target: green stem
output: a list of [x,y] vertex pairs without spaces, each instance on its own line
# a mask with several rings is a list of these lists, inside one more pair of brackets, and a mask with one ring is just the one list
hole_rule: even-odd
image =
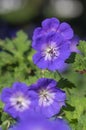
[[69,92],[69,88],[66,88],[67,93],[70,95],[71,95],[70,90]]
[[57,71],[56,71],[58,75],[60,78],[61,80],[63,78],[61,74]]

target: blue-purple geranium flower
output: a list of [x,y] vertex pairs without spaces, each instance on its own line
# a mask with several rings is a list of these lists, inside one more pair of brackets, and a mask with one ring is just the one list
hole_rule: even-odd
[[46,35],[48,33],[53,32],[57,32],[61,35],[63,36],[64,40],[70,40],[73,36],[73,31],[71,27],[68,23],[64,22],[60,23],[60,21],[56,18],[49,18],[45,19],[42,23],[42,27],[39,27],[35,29],[33,36],[33,40],[35,43],[35,39],[36,39],[42,35]]
[[35,97],[36,99],[35,95],[36,96],[34,91],[30,91],[27,89],[29,89],[27,85],[25,83],[15,82],[12,87],[13,88],[4,88],[2,91],[1,99],[5,104],[4,111],[6,112],[15,118],[20,117],[22,113],[26,111],[27,110],[31,109],[31,107],[32,107],[34,103],[32,102],[35,102]]
[[58,88],[57,87],[57,82],[54,80],[52,79],[42,78],[38,80],[37,83],[32,85],[31,88],[31,89],[35,89],[34,90],[38,95],[38,103],[35,108],[35,110],[39,112],[39,111],[47,117],[50,117],[54,115],[59,113],[59,112],[63,105],[64,106],[65,106],[66,94],[65,92]]
[[45,118],[46,117],[40,114],[42,113],[31,112],[33,113],[29,112],[27,113],[25,113],[22,119],[15,125],[14,126],[12,129],[13,130],[52,130],[50,126],[50,124],[49,120]]
[[39,68],[43,69],[47,69],[53,71],[58,70],[59,72],[59,69],[63,68],[63,66],[65,62],[65,60],[69,57],[71,52],[70,50],[70,46],[69,42],[65,41],[64,43],[63,37],[58,33],[52,32],[44,36],[42,36],[36,39],[35,42],[36,46],[33,45],[33,48],[38,52],[33,56],[33,60],[34,64],[36,64]]
[[61,118],[57,118],[56,120],[52,120],[51,122],[53,126],[52,128],[54,128],[51,130],[71,130],[71,129],[66,121]]
[[46,117],[42,115],[41,117],[41,113],[35,113],[37,112],[33,113],[28,113],[28,115],[26,114],[28,116],[24,116],[23,120],[21,120],[10,130],[71,130],[69,126],[65,120],[64,122],[64,120],[59,118],[55,119],[51,119],[45,118]]

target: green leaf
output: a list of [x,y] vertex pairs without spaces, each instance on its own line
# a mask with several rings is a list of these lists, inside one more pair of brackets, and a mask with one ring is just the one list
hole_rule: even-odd
[[81,71],[86,70],[86,57],[83,56],[79,54],[77,54],[75,60],[74,64],[73,65],[74,70],[77,71]]
[[80,51],[82,55],[86,57],[86,41],[80,41],[78,48]]
[[75,61],[73,65],[74,70],[77,71],[85,73],[84,72],[86,73],[85,71],[86,69],[86,41],[80,41],[78,48],[80,50],[80,54],[76,54]]
[[83,113],[86,109],[86,105],[85,101],[86,103],[86,98],[85,97],[75,96],[77,95],[72,95],[68,100],[68,105],[69,103],[76,108],[75,109],[75,110],[71,112],[69,111],[65,111],[65,112],[67,119],[72,120],[70,119],[75,119],[79,120]]
[[2,123],[1,128],[2,126],[2,130],[8,130],[8,129],[10,125],[10,121],[8,120],[6,120]]
[[74,111],[66,111],[68,110],[64,109],[65,114],[65,118],[69,121],[72,128],[72,130],[85,130],[86,126],[86,111],[85,113],[86,109],[86,105],[85,101],[86,103],[86,98],[81,96],[80,98],[80,96],[72,95],[71,96],[67,101],[69,105],[69,102],[73,107],[74,105]]
[[67,79],[61,78],[58,82],[58,87],[63,88],[70,88],[71,89],[76,87],[72,82]]
[[76,53],[73,52],[70,56],[65,62],[69,64],[72,63],[74,63],[75,59]]
[[75,107],[67,103],[66,102],[66,107],[62,108],[66,111],[71,111],[71,112],[75,110]]
[[8,52],[1,51],[0,54],[0,66],[3,66],[7,64],[11,64],[11,63],[15,62],[11,54],[7,53]]
[[30,49],[31,43],[28,39],[28,37],[23,31],[19,31],[18,33],[17,31],[17,36],[14,40],[13,38],[13,43],[16,49],[17,54],[15,55],[17,55],[20,54],[18,55],[22,54],[20,55],[25,54],[23,53]]
[[4,112],[2,114],[1,121],[3,122],[8,119],[9,116]]
[[86,128],[86,113],[82,115],[81,115],[78,121],[78,127],[80,128],[81,126],[81,129],[79,130],[83,129],[81,130],[85,130]]
[[1,110],[4,106],[4,105],[0,100],[0,108]]
[[[17,32],[16,37],[12,39],[10,39],[8,38],[3,41],[4,40],[0,40],[0,50],[1,48],[0,55],[0,91],[1,91],[3,87],[7,86],[11,86],[13,82],[18,81],[23,81],[28,79],[30,74],[32,77],[31,73],[35,67],[34,65],[31,60],[32,56],[31,42],[32,41],[28,40],[28,35],[22,31],[18,31],[20,32]],[[28,58],[28,57],[30,57],[29,61]],[[31,65],[33,64],[33,66]]]

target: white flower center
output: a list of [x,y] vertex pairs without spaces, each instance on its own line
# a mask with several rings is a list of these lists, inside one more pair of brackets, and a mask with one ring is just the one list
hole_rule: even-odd
[[51,44],[44,49],[43,48],[43,53],[42,54],[45,60],[54,60],[58,57],[60,53],[59,52],[59,48],[55,45],[57,44],[53,43]]
[[18,111],[23,111],[28,108],[31,102],[23,93],[19,93],[19,92],[15,94],[10,98],[11,105]]
[[49,91],[51,90],[45,89],[41,89],[39,92],[39,105],[42,106],[40,105],[47,106],[48,106],[52,104],[54,100],[55,96],[55,93],[51,92]]

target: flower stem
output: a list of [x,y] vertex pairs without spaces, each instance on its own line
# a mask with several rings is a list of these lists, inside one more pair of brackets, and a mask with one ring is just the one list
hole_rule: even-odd
[[69,88],[66,88],[67,93],[70,95],[71,95],[70,90],[69,92]]
[[61,74],[57,71],[56,71],[60,79],[62,79],[63,78]]

